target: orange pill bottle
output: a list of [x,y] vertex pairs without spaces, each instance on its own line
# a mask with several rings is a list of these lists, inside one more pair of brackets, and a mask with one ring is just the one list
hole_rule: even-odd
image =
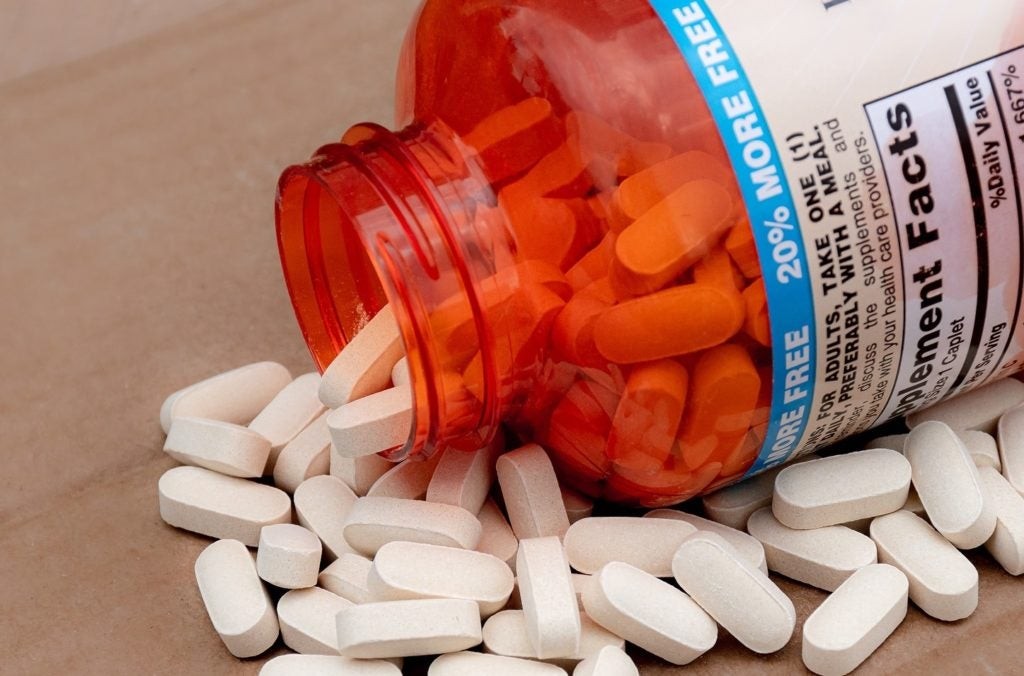
[[277,198],[277,225],[284,272],[300,326],[321,369],[369,319],[388,303],[400,323],[416,398],[409,442],[387,453],[392,459],[483,447],[501,426],[546,448],[564,479],[593,496],[652,506],[677,503],[1018,369],[1024,354],[1021,320],[1024,232],[1020,176],[1024,176],[1024,61],[1017,0],[954,3],[941,9],[926,0],[805,0],[782,4],[705,0],[427,0],[406,37],[399,73],[397,129],[362,123],[282,175]]

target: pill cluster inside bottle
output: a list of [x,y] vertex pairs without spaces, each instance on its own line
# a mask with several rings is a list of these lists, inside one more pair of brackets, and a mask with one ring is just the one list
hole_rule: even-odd
[[1006,379],[909,417],[909,432],[878,438],[851,452],[804,456],[798,462],[706,495],[699,510],[656,509],[641,516],[604,504],[596,517],[592,500],[559,483],[548,449],[537,443],[520,444],[499,435],[477,452],[449,451],[394,463],[379,455],[409,430],[413,396],[395,322],[384,313],[324,373],[294,377],[281,365],[266,361],[226,372],[171,394],[161,410],[167,453],[181,464],[159,478],[159,511],[167,524],[215,539],[194,562],[197,585],[214,631],[237,658],[258,657],[282,641],[289,651],[264,663],[262,674],[401,674],[405,657],[433,656],[426,671],[433,676],[480,674],[606,676],[639,674],[633,658],[642,650],[675,666],[699,660],[728,632],[750,655],[775,653],[792,643],[798,620],[795,606],[776,582],[779,576],[828,592],[819,607],[804,620],[800,640],[803,662],[815,674],[847,674],[864,662],[903,622],[910,602],[937,622],[967,619],[978,606],[978,571],[961,550],[984,546],[1010,576],[1024,572],[1024,383]]

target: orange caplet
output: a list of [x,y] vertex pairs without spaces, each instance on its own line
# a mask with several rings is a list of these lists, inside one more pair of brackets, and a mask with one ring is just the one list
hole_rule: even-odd
[[620,233],[615,242],[614,276],[618,284],[636,294],[648,293],[663,287],[705,255],[728,228],[732,201],[727,191],[712,181],[695,180],[680,187]]
[[723,461],[743,439],[751,425],[760,390],[760,378],[750,355],[739,345],[725,344],[712,349],[700,356],[693,370],[689,402],[683,418],[678,437],[681,456],[684,466],[697,470],[711,460]]
[[733,336],[742,326],[744,315],[740,295],[730,294],[710,285],[690,284],[671,288],[646,296],[625,301],[608,309],[597,318],[594,328],[594,339],[598,350],[608,360],[617,363],[636,363],[687,354],[719,345]]
[[743,219],[731,228],[725,239],[724,246],[746,279],[754,279],[762,275],[755,243],[748,219]]
[[765,290],[762,279],[757,279],[743,290],[742,294],[745,310],[744,332],[751,338],[763,346],[769,346],[771,342],[770,327]]
[[637,219],[686,183],[701,179],[713,181],[729,192],[731,197],[736,194],[733,174],[725,164],[717,158],[703,151],[690,151],[657,163],[625,179],[615,193],[615,203],[623,214],[632,219]]
[[524,171],[544,156],[552,152],[564,140],[562,126],[553,112],[550,102],[542,98],[534,97],[497,111],[484,119],[469,133],[462,140],[479,154],[481,166],[485,167],[491,182],[498,183]]
[[637,455],[663,465],[669,457],[680,423],[686,399],[688,377],[686,369],[676,361],[667,359],[638,365],[630,373],[613,419],[609,437],[607,453],[613,462],[626,462]]

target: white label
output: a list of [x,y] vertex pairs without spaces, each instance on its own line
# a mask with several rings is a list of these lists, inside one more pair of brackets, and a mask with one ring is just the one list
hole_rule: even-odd
[[750,474],[1019,369],[1024,355],[1022,316],[1024,221],[1019,178],[1024,170],[1024,2],[995,0],[967,3],[935,3],[928,0],[785,0],[755,3],[724,0],[651,0],[689,65],[715,119],[743,192],[764,272],[774,346],[772,419],[763,449]]

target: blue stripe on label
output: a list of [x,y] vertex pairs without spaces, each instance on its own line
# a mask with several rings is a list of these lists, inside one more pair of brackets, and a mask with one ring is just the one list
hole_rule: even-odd
[[773,343],[773,397],[770,423],[762,450],[747,476],[782,463],[796,451],[807,424],[813,400],[816,342],[813,306],[807,261],[794,204],[777,148],[760,105],[736,53],[704,0],[650,0],[687,62],[714,117],[744,197],[764,275]]

